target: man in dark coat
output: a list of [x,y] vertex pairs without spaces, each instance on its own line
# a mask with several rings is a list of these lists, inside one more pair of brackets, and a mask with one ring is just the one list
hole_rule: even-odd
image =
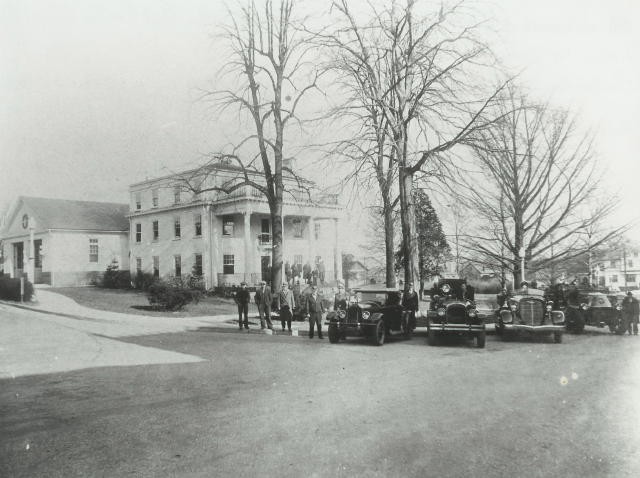
[[325,310],[320,296],[318,292],[318,287],[314,284],[311,289],[311,293],[307,297],[305,307],[306,314],[309,319],[309,338],[314,338],[314,328],[317,324],[318,338],[323,339],[321,324],[323,314]]
[[[246,282],[241,282],[240,287],[236,293],[234,299],[236,303],[238,308],[238,312],[239,320],[238,319],[239,330],[242,330],[244,323],[244,328],[249,331],[248,320],[248,308],[250,300],[250,294],[246,286]],[[242,320],[244,315],[244,321]]]
[[622,303],[622,311],[625,329],[630,334],[638,335],[638,322],[640,314],[640,305],[637,299],[634,298],[632,292],[629,291]]
[[268,328],[272,330],[273,328],[271,320],[271,306],[273,298],[272,296],[271,289],[267,286],[265,281],[261,281],[260,285],[256,291],[254,300],[258,308],[261,325],[261,329],[265,329],[265,319]]
[[416,313],[419,308],[419,299],[417,294],[414,290],[413,284],[409,284],[407,289],[402,297],[402,305],[403,309],[410,312],[409,319],[409,324],[410,330],[415,329],[416,325]]
[[306,283],[309,284],[311,283],[311,274],[312,270],[311,265],[307,262],[306,262],[302,269],[303,275],[303,277]]

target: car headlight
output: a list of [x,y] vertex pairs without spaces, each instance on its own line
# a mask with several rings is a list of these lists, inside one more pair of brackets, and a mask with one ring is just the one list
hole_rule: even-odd
[[588,304],[584,303],[582,303],[581,302],[580,307],[583,310],[587,310],[589,308]]
[[552,310],[552,306],[551,304],[547,304],[546,309],[547,311],[551,311]]
[[445,295],[449,293],[451,289],[450,285],[448,284],[444,284],[442,287],[442,291],[443,291]]
[[368,311],[363,311],[362,315],[362,319],[365,320],[369,319],[370,315],[370,312]]
[[622,310],[622,307],[619,305],[618,305],[614,308],[618,311]]
[[337,314],[338,318],[343,319],[346,317],[346,311],[342,309],[339,309],[337,312]]
[[511,311],[516,311],[517,309],[517,305],[515,304],[511,304],[510,307]]
[[474,318],[477,316],[477,311],[474,309],[470,309],[468,312],[469,317]]
[[446,313],[445,309],[441,308],[439,309],[438,309],[437,313],[439,317],[443,317],[447,314]]

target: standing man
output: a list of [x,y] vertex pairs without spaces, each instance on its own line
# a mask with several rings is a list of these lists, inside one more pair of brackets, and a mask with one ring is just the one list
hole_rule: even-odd
[[638,335],[638,321],[640,313],[640,306],[637,300],[633,296],[632,292],[628,291],[626,296],[622,303],[623,327],[623,333],[626,331],[630,334]]
[[309,317],[309,338],[313,338],[315,325],[317,324],[318,338],[323,340],[321,325],[322,315],[324,312],[324,307],[321,299],[318,293],[318,289],[317,285],[312,285],[311,294],[307,297],[305,309],[307,317]]
[[265,319],[269,329],[273,329],[271,318],[271,312],[272,296],[271,289],[267,286],[264,280],[260,282],[260,287],[256,290],[255,297],[255,302],[258,308],[261,325],[261,329],[265,329]]
[[290,264],[288,260],[285,263],[285,275],[287,283],[289,284],[291,283],[292,275],[292,269]]
[[[240,285],[240,289],[236,293],[234,299],[237,305],[238,309],[238,314],[239,318],[238,320],[239,330],[242,330],[244,323],[244,328],[249,331],[248,320],[248,308],[250,300],[250,294],[246,287],[246,282],[242,281]],[[243,319],[243,314],[244,316],[244,322]]]
[[307,261],[303,267],[302,271],[304,280],[305,280],[305,283],[310,284],[311,282],[311,274],[312,270],[311,266],[308,261]]
[[321,258],[318,263],[318,272],[319,276],[320,284],[324,284],[325,280],[325,276],[326,272],[324,263],[322,258]]
[[339,281],[337,286],[338,290],[334,297],[334,307],[333,305],[334,310],[341,309],[347,311],[348,296],[345,292],[344,284]]
[[277,305],[279,310],[281,323],[282,327],[282,331],[285,331],[285,321],[288,327],[288,331],[291,332],[292,312],[295,307],[295,299],[293,293],[289,288],[287,283],[283,282],[281,291],[278,295],[277,300]]
[[416,326],[416,313],[419,308],[419,301],[417,293],[415,292],[412,284],[409,284],[402,298],[402,305],[403,309],[410,312],[409,319],[409,329],[414,330]]

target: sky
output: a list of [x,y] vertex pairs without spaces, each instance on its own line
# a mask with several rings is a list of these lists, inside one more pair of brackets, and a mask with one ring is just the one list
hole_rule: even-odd
[[[121,202],[127,202],[129,184],[197,164],[209,152],[218,150],[230,140],[226,130],[237,125],[220,124],[208,103],[202,100],[202,90],[214,88],[219,79],[215,74],[224,61],[215,28],[227,17],[221,0],[0,0],[0,212],[18,195]],[[640,44],[640,2],[629,0],[590,1],[586,0],[493,0],[482,3],[493,18],[491,25],[496,34],[495,50],[535,95],[576,112],[583,128],[595,131],[600,162],[608,170],[602,188],[621,199],[611,224],[638,220],[639,144],[635,116],[640,109],[640,57],[634,49]],[[631,235],[640,240],[640,229],[636,226]],[[444,218],[445,229],[452,227]]]

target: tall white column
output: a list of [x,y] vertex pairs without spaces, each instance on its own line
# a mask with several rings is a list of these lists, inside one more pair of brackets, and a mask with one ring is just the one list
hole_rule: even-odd
[[334,244],[334,262],[335,280],[342,280],[343,275],[342,272],[342,256],[340,240],[340,234],[339,219],[334,217],[334,227],[335,231]]
[[243,211],[244,221],[244,249],[245,253],[244,264],[244,280],[249,283],[251,278],[250,275],[253,270],[254,266],[253,255],[253,251],[251,237],[251,229],[250,225],[251,219],[251,210]]
[[308,221],[309,233],[309,247],[308,251],[309,259],[309,263],[313,266],[315,262],[315,254],[316,250],[315,243],[315,221],[313,217],[309,217]]
[[219,226],[219,219],[215,216],[211,206],[207,205],[204,209],[203,220],[206,220],[207,227],[202,231],[206,234],[205,241],[205,249],[203,259],[203,268],[205,267],[209,270],[205,273],[205,277],[211,287],[218,286],[218,279],[217,275],[220,270],[219,267],[222,257],[220,249],[221,233]]

